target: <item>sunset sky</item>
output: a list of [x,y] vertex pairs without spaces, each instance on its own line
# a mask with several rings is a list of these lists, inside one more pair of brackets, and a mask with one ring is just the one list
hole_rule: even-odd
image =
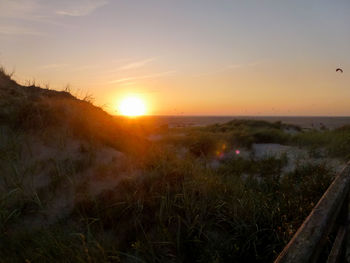
[[[138,95],[145,100],[149,114],[164,115],[350,115],[350,0],[287,1],[267,0],[246,1],[240,0],[46,0],[0,0],[0,63],[9,71],[15,70],[15,79],[24,84],[33,79],[40,85],[49,84],[51,88],[60,90],[69,84],[73,93],[81,97],[90,93],[95,99],[95,104],[102,106],[110,113],[117,114],[117,106],[121,99],[130,94]],[[334,72],[337,67],[343,68],[344,74]]]

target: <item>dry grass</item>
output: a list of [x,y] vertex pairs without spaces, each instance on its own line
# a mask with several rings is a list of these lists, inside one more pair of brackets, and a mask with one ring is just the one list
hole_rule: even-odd
[[[85,100],[77,100],[67,92],[44,90],[34,86],[26,87],[16,84],[4,72],[0,72],[0,168],[2,172],[0,178],[0,261],[5,262],[243,262],[271,262],[293,234],[325,190],[335,174],[324,164],[312,164],[300,165],[292,172],[283,175],[284,158],[270,158],[262,160],[235,158],[221,160],[219,169],[212,169],[208,164],[215,154],[217,147],[224,144],[231,148],[238,145],[249,149],[252,143],[265,142],[294,143],[296,139],[283,131],[287,127],[280,123],[271,124],[263,122],[241,121],[195,129],[183,130],[185,136],[169,136],[158,142],[148,142],[145,137],[156,130],[147,121],[139,123],[114,118]],[[179,153],[183,147],[188,151]]]

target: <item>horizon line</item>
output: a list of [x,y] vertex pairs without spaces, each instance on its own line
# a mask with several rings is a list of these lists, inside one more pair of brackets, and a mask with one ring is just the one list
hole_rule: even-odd
[[[290,117],[291,118],[296,118],[294,117],[303,118],[310,118],[314,117],[323,118],[350,118],[350,115],[158,115],[154,114],[156,115],[146,115],[130,117],[132,118],[156,117],[224,117],[222,118],[229,117],[242,117],[267,118],[265,117],[272,118],[282,118],[280,117],[286,118]],[[116,114],[118,115],[111,114],[112,116],[117,117],[122,117],[131,118],[127,116],[121,115]]]

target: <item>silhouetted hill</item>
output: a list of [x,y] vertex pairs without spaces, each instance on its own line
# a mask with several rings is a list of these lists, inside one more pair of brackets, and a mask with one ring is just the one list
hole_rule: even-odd
[[133,152],[143,151],[147,148],[148,142],[139,136],[133,135],[133,131],[126,127],[124,122],[115,118],[107,113],[102,109],[93,105],[91,102],[78,99],[68,92],[45,89],[35,86],[24,86],[20,85],[13,80],[1,69],[0,74],[0,121],[1,125],[5,125],[16,131],[40,133],[47,133],[55,134],[64,132],[78,138],[104,144],[121,151]]

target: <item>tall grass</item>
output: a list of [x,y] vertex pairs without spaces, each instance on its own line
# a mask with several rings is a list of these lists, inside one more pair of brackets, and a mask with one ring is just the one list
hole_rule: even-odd
[[[271,261],[291,237],[327,187],[334,174],[324,165],[310,165],[299,167],[295,172],[279,177],[284,160],[274,159],[264,160],[259,163],[249,161],[237,160],[232,163],[225,163],[219,171],[204,167],[196,157],[190,154],[184,158],[179,158],[174,152],[155,148],[149,158],[143,159],[138,168],[142,171],[140,176],[123,178],[116,187],[105,191],[96,196],[90,195],[82,190],[83,198],[77,198],[72,212],[53,225],[17,231],[11,227],[11,221],[6,223],[2,233],[4,238],[0,246],[0,252],[3,259],[21,262],[25,259],[42,262],[64,261],[69,257],[69,262],[204,262],[250,261],[263,262]],[[270,171],[256,178],[255,173],[260,171]],[[242,166],[240,170],[231,170],[238,166]],[[249,176],[243,177],[246,172]]]
[[298,134],[293,137],[291,143],[300,146],[308,147],[312,149],[322,149],[326,151],[326,155],[333,157],[340,158],[343,160],[349,160],[350,156],[350,131],[347,127],[343,127],[335,130],[317,131],[311,131],[303,133]]
[[[0,171],[0,262],[249,262],[271,262],[289,240],[328,186],[334,176],[334,172],[324,164],[301,164],[292,172],[286,174],[283,170],[288,161],[285,156],[259,160],[252,158],[219,158],[219,168],[213,169],[210,164],[217,156],[218,149],[225,154],[238,147],[249,149],[253,143],[276,143],[309,145],[328,148],[331,154],[333,145],[337,155],[348,152],[346,144],[348,130],[328,131],[314,136],[308,133],[290,135],[285,130],[299,128],[282,124],[245,120],[235,121],[220,125],[182,130],[185,135],[171,135],[158,142],[148,142],[145,138],[152,130],[149,126],[115,118],[85,101],[77,100],[66,92],[60,93],[35,87],[21,87],[0,71]],[[124,152],[119,159],[111,159],[109,155],[119,153]],[[340,137],[329,140],[334,134]],[[119,160],[123,160],[123,165],[118,166]]]

